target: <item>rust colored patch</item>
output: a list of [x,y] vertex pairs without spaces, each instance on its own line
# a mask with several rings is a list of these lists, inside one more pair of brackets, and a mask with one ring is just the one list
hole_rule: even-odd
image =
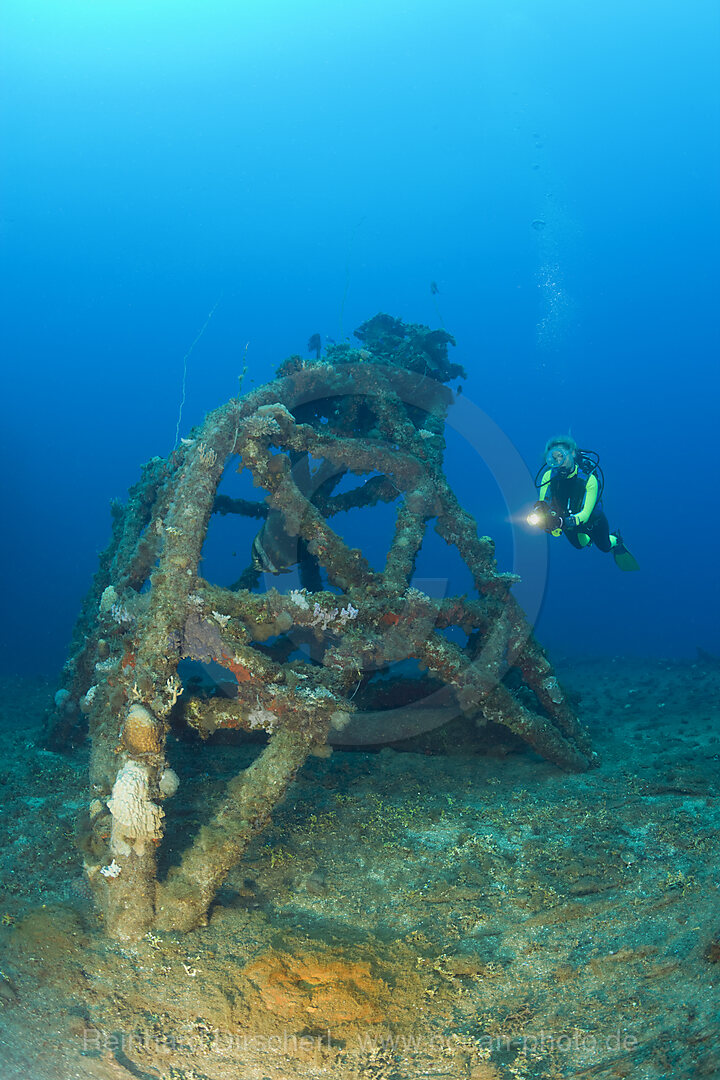
[[240,730],[243,726],[239,719],[234,716],[228,716],[214,721],[214,730],[225,729]]
[[382,622],[387,625],[396,625],[400,621],[400,617],[396,613],[389,612],[382,616],[381,621]]
[[378,1023],[387,1017],[390,992],[385,982],[371,975],[368,963],[328,959],[305,954],[293,955],[272,952],[249,964],[243,973],[260,997],[264,1008],[274,1015],[288,1021],[302,1022],[331,1027],[343,1023]]
[[248,668],[236,661],[226,653],[222,652],[222,657],[225,662],[223,665],[233,672],[238,682],[252,681],[252,676]]

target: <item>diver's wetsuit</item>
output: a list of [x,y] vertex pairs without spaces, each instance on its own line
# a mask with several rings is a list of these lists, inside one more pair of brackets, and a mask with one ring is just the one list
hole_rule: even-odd
[[569,475],[562,475],[560,470],[547,469],[543,475],[540,490],[540,499],[549,503],[562,519],[569,514],[578,515],[578,525],[566,526],[552,533],[557,536],[562,531],[574,547],[583,548],[590,540],[603,552],[609,552],[612,548],[608,521],[598,500],[598,482],[594,473],[581,470],[576,464]]

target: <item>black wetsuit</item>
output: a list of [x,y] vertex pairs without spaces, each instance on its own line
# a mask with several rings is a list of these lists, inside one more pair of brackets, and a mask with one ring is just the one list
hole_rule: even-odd
[[[570,476],[562,476],[557,470],[552,476],[549,483],[548,500],[555,511],[563,518],[580,513],[584,504],[589,474],[577,468]],[[601,503],[598,499],[587,521],[577,526],[563,525],[563,532],[573,546],[580,549],[584,546],[578,538],[578,534],[587,534],[600,551],[608,552],[612,549],[608,520],[602,509]]]

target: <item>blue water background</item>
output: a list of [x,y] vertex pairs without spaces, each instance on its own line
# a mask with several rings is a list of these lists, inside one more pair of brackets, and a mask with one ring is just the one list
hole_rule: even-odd
[[[468,375],[463,395],[499,427],[534,475],[547,435],[567,430],[600,453],[607,480],[605,507],[643,566],[640,574],[620,574],[609,557],[554,541],[538,634],[555,654],[693,656],[697,645],[720,654],[717,499],[719,94],[717,72],[720,20],[714,0],[582,4],[561,0],[324,3],[277,0],[177,2],[4,0],[1,16],[1,182],[3,426],[1,670],[52,673],[61,665],[75,616],[110,530],[109,499],[123,496],[145,460],[173,449],[185,356],[204,325],[187,363],[187,395],[180,434],[237,391],[239,373],[247,361],[246,391],[261,383],[316,330],[339,341],[378,310],[452,331]],[[512,517],[519,518],[535,496],[531,486],[500,492],[468,439],[451,434],[447,470],[462,500],[497,542],[501,568],[514,566]],[[424,573],[444,577],[443,544],[424,553]]]

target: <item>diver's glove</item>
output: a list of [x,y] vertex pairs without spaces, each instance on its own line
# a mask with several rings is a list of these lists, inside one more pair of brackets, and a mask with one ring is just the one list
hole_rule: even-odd
[[579,516],[570,514],[563,518],[563,527],[568,528],[576,528],[579,523]]

